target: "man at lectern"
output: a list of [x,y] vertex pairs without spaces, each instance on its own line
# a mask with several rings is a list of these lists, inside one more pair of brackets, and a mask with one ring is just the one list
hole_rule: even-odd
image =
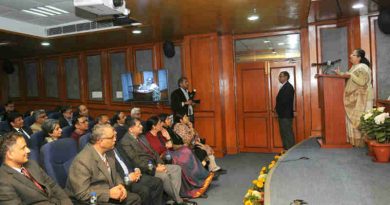
[[292,126],[293,120],[293,114],[294,90],[293,86],[289,82],[290,74],[286,71],[282,71],[279,75],[279,81],[282,85],[280,89],[276,98],[276,104],[275,109],[278,115],[279,128],[280,134],[282,139],[283,147],[286,150],[290,148],[295,144],[295,140]]

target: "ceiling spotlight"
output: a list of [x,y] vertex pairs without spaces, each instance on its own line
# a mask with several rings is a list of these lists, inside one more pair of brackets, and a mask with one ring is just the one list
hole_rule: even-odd
[[256,13],[256,9],[253,9],[253,13],[248,16],[247,19],[250,21],[255,21],[259,19],[259,15]]
[[131,33],[136,34],[141,34],[143,32],[141,30],[137,29],[131,31],[133,32]]
[[356,3],[358,4],[355,4],[351,7],[354,9],[360,9],[364,7],[364,4],[360,3]]
[[285,43],[283,42],[278,43],[279,46],[285,45]]
[[50,43],[48,42],[41,42],[41,45],[44,46],[50,46]]
[[273,54],[276,54],[277,53],[274,48],[272,51]]
[[139,22],[134,22],[130,24],[132,25],[130,26],[141,26],[143,24]]
[[269,40],[265,40],[264,43],[270,43],[270,41]]

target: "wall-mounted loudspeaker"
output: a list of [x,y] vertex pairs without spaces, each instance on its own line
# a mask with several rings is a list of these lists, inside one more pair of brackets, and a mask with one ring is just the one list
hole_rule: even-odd
[[378,17],[378,24],[379,28],[382,32],[386,34],[390,34],[390,8],[388,8],[380,11],[380,13]]
[[171,58],[175,55],[175,48],[174,44],[170,41],[165,41],[163,44],[163,50],[166,57]]
[[8,74],[12,74],[14,71],[15,70],[12,62],[6,59],[3,61],[3,70]]

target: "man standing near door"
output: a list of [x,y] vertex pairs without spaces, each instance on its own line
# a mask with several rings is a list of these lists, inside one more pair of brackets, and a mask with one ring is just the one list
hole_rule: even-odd
[[286,150],[290,148],[295,144],[295,141],[292,124],[293,122],[293,117],[294,91],[295,93],[293,86],[289,82],[290,74],[286,71],[282,71],[279,75],[279,81],[282,85],[280,89],[276,98],[276,104],[275,109],[278,115],[279,128],[281,137],[282,138],[283,148]]

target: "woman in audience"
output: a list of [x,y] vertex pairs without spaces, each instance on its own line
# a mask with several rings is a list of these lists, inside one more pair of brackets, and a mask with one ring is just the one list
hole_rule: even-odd
[[[172,128],[173,120],[173,115],[169,116],[166,114],[161,114],[160,113],[159,118],[163,124],[163,132],[165,129],[168,133],[172,142],[174,150],[184,146],[188,146],[184,144],[183,139],[174,132]],[[195,156],[201,161],[203,166],[206,167],[208,163],[208,161],[207,152],[201,149],[197,146],[194,147],[192,146],[189,147],[194,151]]]
[[[181,194],[182,196],[194,198],[196,196],[201,196],[207,189],[213,178],[214,174],[204,169],[200,161],[194,156],[192,152],[189,148],[185,146],[181,147],[176,150],[172,150],[172,144],[171,139],[167,131],[162,127],[162,123],[157,116],[153,116],[147,120],[147,130],[146,137],[151,147],[159,154],[162,159],[167,159],[167,156],[171,156],[173,164],[179,165],[182,169],[182,185]],[[206,197],[205,195],[202,196]]]
[[205,144],[206,143],[202,143],[200,138],[198,134],[194,128],[187,115],[184,115],[176,114],[175,119],[176,124],[174,126],[174,132],[181,137],[185,145],[190,146],[197,147],[207,152],[207,155],[209,159],[209,171],[213,172],[217,172],[220,174],[225,174],[227,170],[223,170],[220,166],[217,165],[215,160],[214,151],[210,146]]
[[42,130],[44,133],[45,139],[45,143],[49,143],[54,141],[60,138],[62,133],[62,129],[60,128],[59,121],[57,120],[52,119],[48,119],[44,121],[42,125]]

